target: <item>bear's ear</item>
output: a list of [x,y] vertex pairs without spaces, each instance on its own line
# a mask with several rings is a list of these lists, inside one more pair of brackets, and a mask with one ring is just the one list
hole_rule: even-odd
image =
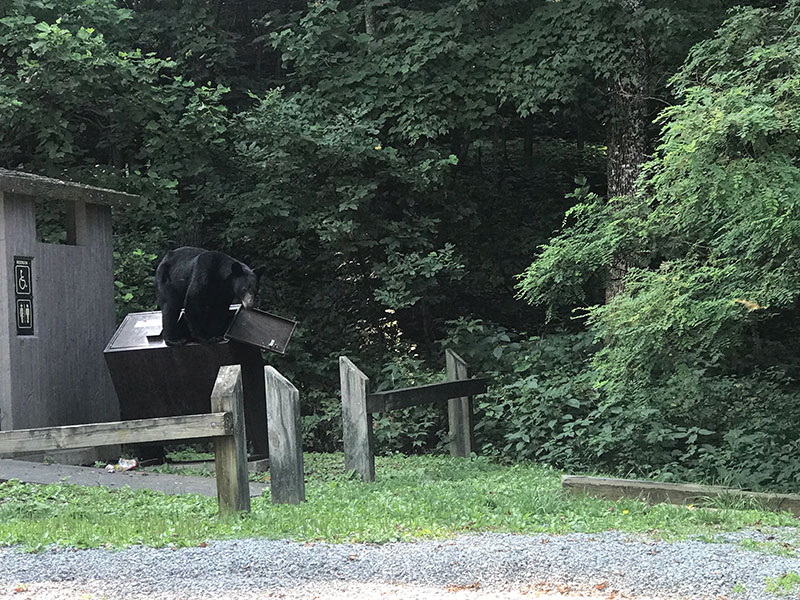
[[244,271],[243,270],[242,264],[238,262],[235,262],[231,263],[231,275],[235,277],[241,276],[242,275]]

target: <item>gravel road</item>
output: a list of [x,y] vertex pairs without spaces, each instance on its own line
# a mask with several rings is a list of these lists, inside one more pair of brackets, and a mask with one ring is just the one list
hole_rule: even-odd
[[[751,550],[740,542],[746,538],[778,548],[783,541],[797,544],[800,533],[796,528],[769,532],[753,530],[720,535],[721,543],[686,541],[669,543],[618,533],[528,536],[505,534],[482,534],[446,540],[377,545],[307,543],[255,540],[213,542],[204,547],[180,549],[157,549],[137,547],[122,551],[92,550],[54,550],[28,555],[14,548],[0,549],[0,599],[120,599],[247,600],[254,598],[357,600],[363,598],[383,598],[468,600],[538,598],[594,598],[763,600],[786,597],[766,594],[766,581],[792,571],[800,574],[800,558]],[[798,598],[798,589],[789,597]]]

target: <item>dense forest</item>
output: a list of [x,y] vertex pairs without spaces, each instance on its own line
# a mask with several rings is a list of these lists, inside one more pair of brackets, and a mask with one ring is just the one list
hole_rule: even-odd
[[[339,447],[341,438],[337,356],[347,353],[369,374],[376,390],[441,379],[444,347],[454,348],[492,385],[476,404],[476,436],[481,453],[509,461],[532,459],[564,468],[795,491],[800,468],[800,1],[652,0],[0,0],[0,166],[136,193],[142,202],[114,213],[118,316],[155,307],[152,276],[159,258],[172,246],[195,245],[221,250],[265,270],[260,306],[301,322],[285,357],[266,356],[301,389],[306,447],[325,451]],[[416,408],[376,418],[377,451],[432,452],[443,445],[445,413],[438,407]],[[58,242],[59,207],[46,205],[39,213],[41,236]]]

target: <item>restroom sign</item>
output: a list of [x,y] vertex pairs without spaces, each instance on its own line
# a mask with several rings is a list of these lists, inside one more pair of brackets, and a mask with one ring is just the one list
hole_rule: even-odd
[[15,291],[16,317],[17,335],[34,335],[33,300],[33,296],[32,257],[18,257],[14,256],[14,285]]

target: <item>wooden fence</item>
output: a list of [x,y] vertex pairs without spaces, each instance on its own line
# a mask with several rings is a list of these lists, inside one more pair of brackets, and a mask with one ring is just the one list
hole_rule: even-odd
[[[204,438],[212,438],[215,443],[215,466],[219,509],[221,513],[250,510],[242,379],[240,365],[220,367],[211,397],[211,413],[205,414],[8,431],[0,432],[0,455],[27,452],[44,452],[97,446]],[[268,393],[268,419],[272,423],[269,434],[272,503],[296,503],[305,500],[302,452],[300,440],[300,418],[298,393],[292,384],[271,367],[265,367],[265,377]]]
[[346,470],[359,472],[363,481],[375,481],[374,458],[374,439],[372,421],[372,414],[440,401],[448,400],[449,448],[452,456],[469,457],[474,450],[472,396],[486,392],[487,382],[482,379],[468,379],[467,364],[449,348],[446,352],[447,382],[400,389],[376,393],[369,393],[369,379],[345,356],[340,357],[340,375],[343,415],[343,438]]
[[270,488],[273,503],[285,503],[294,504],[305,501],[304,468],[302,449],[302,433],[299,394],[298,390],[273,367],[267,366],[265,372],[267,403],[268,436],[270,459]]

